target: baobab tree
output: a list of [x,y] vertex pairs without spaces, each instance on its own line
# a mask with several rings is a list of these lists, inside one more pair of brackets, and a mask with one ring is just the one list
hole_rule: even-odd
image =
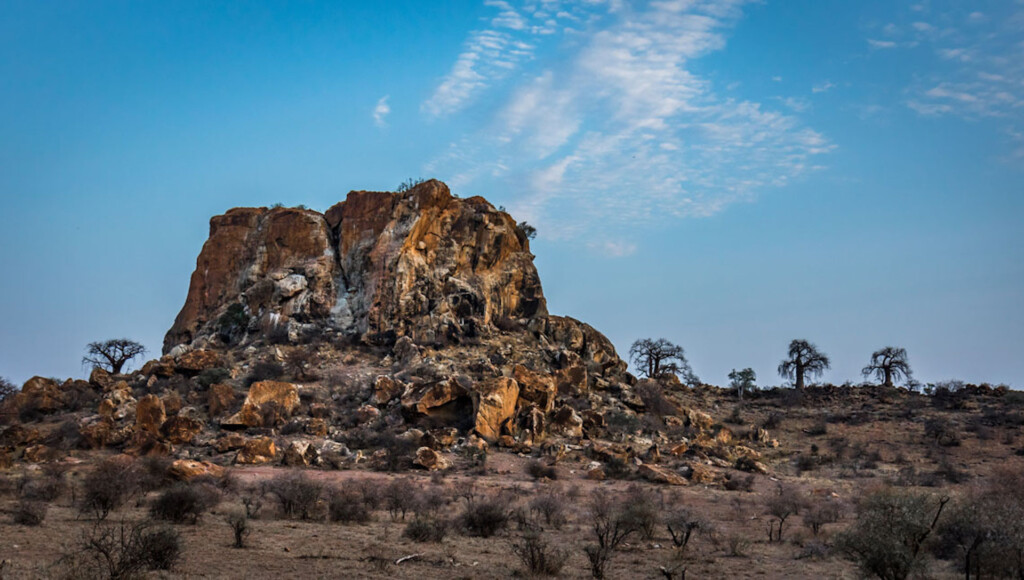
[[866,377],[873,375],[887,387],[893,387],[895,381],[911,378],[911,370],[907,358],[907,353],[904,348],[888,346],[872,353],[871,363],[862,369],[862,374]]
[[125,338],[121,338],[98,342],[92,342],[87,345],[86,354],[82,360],[83,365],[103,368],[114,374],[120,373],[125,364],[133,358],[145,354],[146,350],[142,344]]
[[789,344],[788,358],[780,362],[778,369],[780,376],[793,380],[797,389],[802,390],[805,385],[805,375],[820,376],[830,367],[830,361],[826,354],[820,352],[815,345],[801,339],[795,339]]
[[637,367],[640,374],[647,378],[656,379],[671,374],[680,375],[685,383],[692,384],[699,383],[699,379],[695,375],[685,357],[683,348],[674,344],[663,338],[658,339],[638,339],[632,345],[629,352],[631,362]]

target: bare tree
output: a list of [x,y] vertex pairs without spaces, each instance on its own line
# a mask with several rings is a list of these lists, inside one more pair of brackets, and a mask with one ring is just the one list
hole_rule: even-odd
[[863,368],[862,373],[866,378],[873,375],[885,386],[894,387],[894,380],[910,379],[911,371],[907,358],[907,353],[904,348],[888,346],[872,353],[871,364]]
[[671,374],[680,375],[685,383],[692,385],[700,382],[692,370],[685,357],[683,348],[674,344],[663,338],[657,339],[638,339],[632,345],[629,352],[631,361],[638,369],[640,374],[648,378],[655,379]]
[[86,354],[82,360],[83,365],[89,365],[106,369],[113,374],[118,374],[129,360],[146,353],[145,347],[140,343],[123,338],[97,342],[92,342],[87,345]]
[[820,376],[830,367],[830,361],[826,354],[820,352],[815,345],[805,340],[795,339],[789,344],[788,358],[780,362],[778,369],[780,376],[794,380],[796,388],[802,390],[805,385],[805,375]]

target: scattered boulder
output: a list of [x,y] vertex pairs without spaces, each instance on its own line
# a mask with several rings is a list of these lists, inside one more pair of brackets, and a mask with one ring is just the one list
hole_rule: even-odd
[[189,443],[202,432],[204,425],[202,421],[194,418],[182,415],[178,415],[166,420],[161,429],[162,434],[166,437],[169,442],[173,444],[184,444]]
[[481,384],[477,393],[475,429],[476,433],[486,440],[493,441],[503,434],[503,430],[507,431],[515,415],[519,392],[519,386],[515,380],[505,377],[500,377]]
[[638,474],[651,482],[672,485],[683,486],[688,484],[687,480],[680,475],[662,467],[648,464],[639,465]]
[[277,452],[277,448],[273,440],[268,437],[261,437],[247,440],[237,454],[235,460],[235,464],[264,464],[273,462],[276,458]]
[[373,404],[378,405],[385,405],[392,400],[402,395],[405,389],[405,385],[386,375],[377,376],[374,386]]
[[563,405],[552,416],[549,429],[552,433],[571,438],[582,438],[584,434],[583,431],[583,420],[576,411],[567,405]]
[[540,409],[544,414],[553,410],[557,396],[557,389],[554,378],[550,375],[544,375],[529,370],[523,365],[516,365],[513,370],[513,377],[519,386],[519,396],[521,400],[531,403]]
[[211,386],[207,394],[208,412],[211,417],[218,417],[227,411],[230,410],[235,400],[235,391],[230,385],[222,383],[216,383]]
[[160,430],[166,419],[165,405],[161,399],[153,394],[147,394],[136,402],[135,423],[137,432],[144,432],[155,435],[159,434]]
[[213,444],[214,449],[219,453],[223,453],[240,449],[247,443],[247,438],[238,433],[227,433],[227,434],[217,439]]
[[289,417],[299,405],[300,401],[297,387],[290,383],[275,381],[260,381],[253,384],[250,388],[241,410],[236,414],[228,419],[221,422],[221,426],[232,427],[258,427],[263,426],[265,408],[269,405],[273,405],[279,413],[281,419]]
[[195,374],[210,369],[221,367],[223,363],[219,354],[211,350],[203,349],[198,349],[186,353],[177,358],[176,364],[177,370],[184,371],[191,374]]
[[447,469],[452,464],[443,455],[428,447],[420,447],[417,451],[413,463],[426,469],[431,471]]
[[168,470],[168,475],[174,479],[179,480],[189,480],[203,476],[208,476],[219,478],[223,476],[225,472],[224,468],[211,463],[184,459],[179,459],[172,462]]
[[320,454],[316,447],[312,445],[309,441],[301,440],[290,442],[285,452],[284,457],[284,464],[290,466],[300,466],[304,467],[317,465],[320,460]]

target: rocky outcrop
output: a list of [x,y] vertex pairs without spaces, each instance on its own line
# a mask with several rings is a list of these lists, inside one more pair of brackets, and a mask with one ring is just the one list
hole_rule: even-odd
[[198,259],[185,303],[164,341],[165,354],[181,344],[203,345],[252,339],[277,331],[296,338],[308,325],[374,341],[392,341],[404,335],[421,344],[476,335],[483,326],[507,319],[528,319],[546,315],[546,305],[527,239],[511,217],[478,197],[463,200],[452,196],[445,184],[432,179],[402,193],[356,191],[324,213],[292,208],[237,208],[210,220],[210,235]]
[[261,381],[253,384],[250,388],[241,410],[237,414],[222,422],[221,426],[232,427],[258,427],[263,425],[270,409],[277,418],[272,422],[289,417],[299,405],[299,398],[298,391],[295,385],[289,383],[274,381]]

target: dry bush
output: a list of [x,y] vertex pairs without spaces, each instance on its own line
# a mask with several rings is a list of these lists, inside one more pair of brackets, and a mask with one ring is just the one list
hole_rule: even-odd
[[64,492],[66,485],[63,475],[52,475],[48,474],[40,477],[26,477],[19,481],[18,486],[18,493],[20,498],[25,500],[47,502],[51,502],[59,498]]
[[279,363],[272,361],[260,361],[255,364],[245,380],[245,386],[249,387],[255,382],[278,379],[284,375],[284,367]]
[[539,460],[533,459],[527,463],[525,470],[528,475],[535,479],[539,479],[546,478],[552,480],[556,480],[558,476],[557,470],[554,466],[550,466]]
[[727,473],[724,485],[725,489],[731,491],[744,491],[748,492],[752,491],[755,481],[755,476],[751,474],[747,475],[732,473]]
[[768,533],[769,541],[781,541],[783,537],[783,526],[788,518],[799,513],[805,506],[805,500],[800,495],[797,489],[789,486],[780,485],[775,493],[768,498],[765,503],[766,514],[770,516]]
[[266,491],[277,498],[282,512],[286,517],[298,517],[303,520],[311,519],[321,497],[323,488],[322,484],[311,479],[299,470],[278,475],[266,483]]
[[140,473],[134,461],[126,461],[122,458],[114,457],[101,462],[83,479],[79,509],[80,513],[91,515],[102,521],[108,516],[110,512],[122,506],[139,489]]
[[349,487],[337,488],[331,490],[328,508],[328,514],[331,521],[343,523],[365,523],[371,520],[372,514],[372,508],[366,497],[360,490]]
[[939,522],[948,498],[937,499],[926,493],[894,489],[880,489],[863,497],[857,507],[857,521],[847,530],[836,536],[836,548],[859,566],[864,574],[892,580],[903,580],[920,569],[925,546]]
[[686,508],[677,508],[669,513],[665,518],[665,524],[675,547],[681,552],[685,550],[694,533],[702,533],[709,536],[713,533],[714,529],[710,521],[693,510]]
[[161,493],[153,502],[150,508],[150,514],[154,519],[170,521],[174,523],[197,523],[202,514],[217,505],[220,501],[220,493],[216,488],[202,483],[178,483]]
[[416,516],[407,525],[402,535],[405,537],[417,542],[428,542],[439,543],[443,541],[447,534],[450,527],[449,521],[443,518],[428,516]]
[[44,502],[24,499],[18,502],[13,511],[13,520],[16,525],[37,526],[41,524],[47,515],[48,509],[48,504]]
[[837,500],[830,498],[825,499],[819,499],[808,502],[802,517],[804,525],[811,530],[816,537],[824,525],[838,522],[842,516],[843,508],[841,504]]
[[594,578],[603,579],[606,573],[608,564],[613,554],[630,535],[639,531],[635,518],[626,516],[626,507],[620,502],[613,500],[609,494],[603,490],[599,490],[592,495],[589,507],[589,525],[596,543],[585,546],[584,550],[590,564],[591,573]]
[[382,499],[384,507],[388,512],[392,520],[396,521],[400,518],[404,521],[407,513],[417,510],[420,498],[418,487],[410,478],[395,478],[382,490],[383,494]]
[[566,497],[556,490],[552,490],[539,494],[530,502],[529,507],[531,511],[542,519],[546,525],[559,529],[567,522],[566,505]]
[[240,496],[240,500],[243,505],[247,519],[256,519],[258,518],[264,504],[265,490],[263,486],[250,486],[243,490]]
[[234,541],[233,547],[237,549],[241,549],[245,547],[245,541],[252,531],[249,525],[249,519],[245,511],[240,509],[234,509],[228,511],[224,516],[225,522],[231,527]]
[[171,528],[153,526],[144,523],[128,524],[123,522],[117,525],[98,524],[84,533],[74,552],[64,555],[57,563],[56,575],[67,578],[104,578],[112,580],[125,580],[138,577],[146,570],[169,570],[180,558],[182,551],[182,542],[179,534]]
[[458,520],[460,528],[466,535],[487,538],[492,536],[506,527],[511,516],[510,503],[506,496],[496,495],[476,500],[468,503]]
[[660,509],[655,492],[647,490],[635,483],[627,488],[624,498],[624,507],[620,516],[630,524],[647,540],[653,538],[655,530],[660,522]]
[[569,556],[568,550],[561,549],[553,546],[546,540],[541,532],[536,530],[527,530],[517,542],[513,542],[511,546],[512,552],[520,559],[529,575],[540,576],[558,576],[565,564]]
[[666,397],[662,386],[656,382],[651,380],[645,380],[638,384],[635,390],[638,395],[645,406],[646,412],[660,418],[667,415],[674,415],[678,413],[678,408],[670,401]]

